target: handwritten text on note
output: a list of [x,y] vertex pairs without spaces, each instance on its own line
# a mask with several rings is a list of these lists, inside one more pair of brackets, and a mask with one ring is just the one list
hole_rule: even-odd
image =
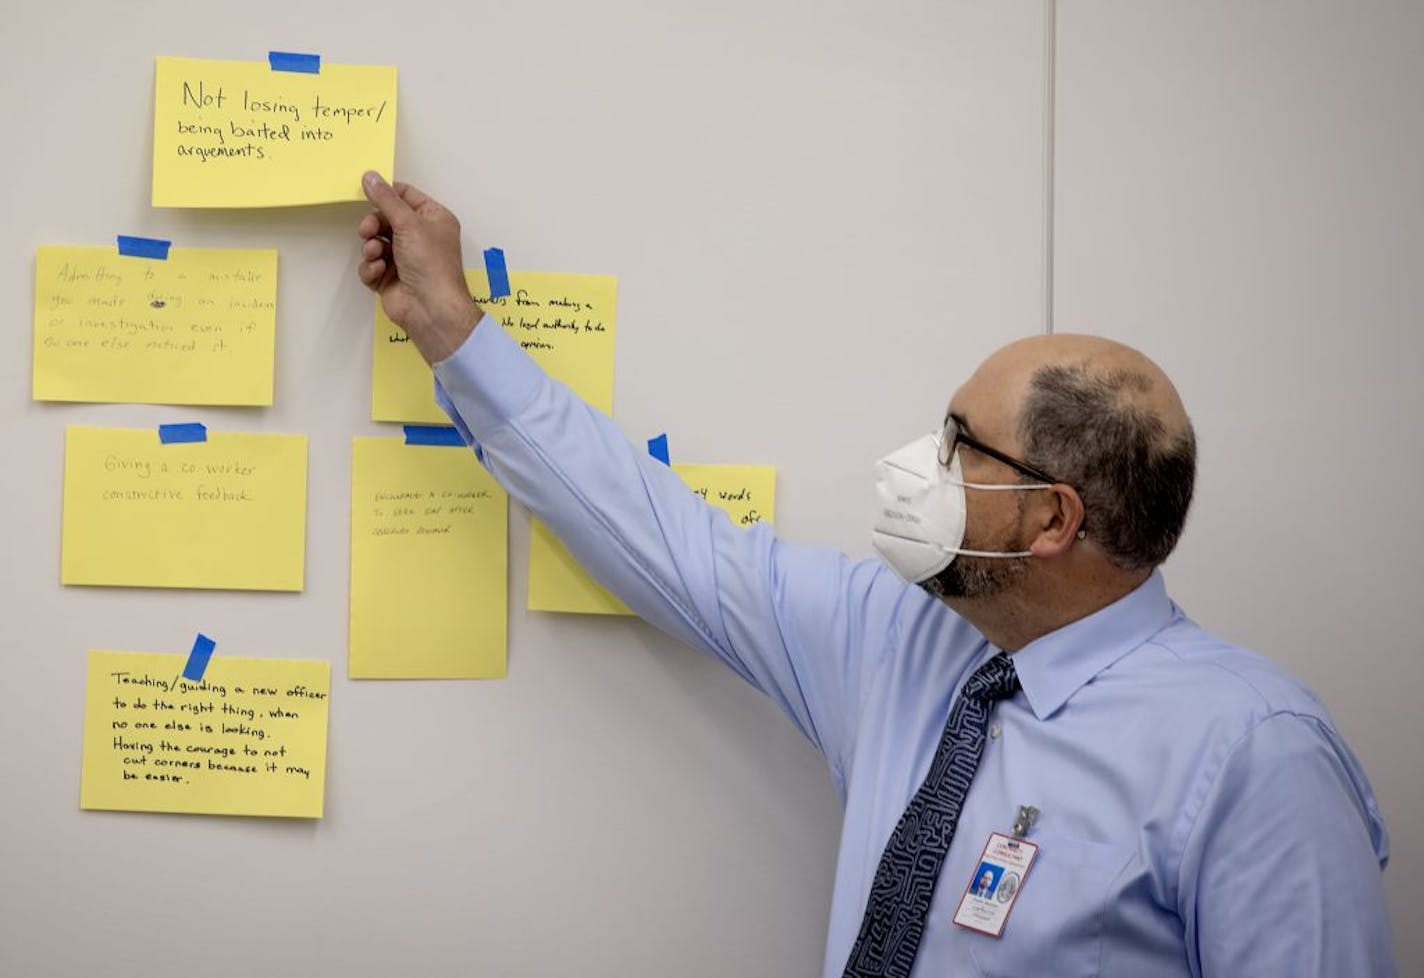
[[242,658],[217,655],[211,660],[200,683],[183,679],[184,655],[93,651],[89,653],[80,805],[86,809],[321,818],[323,811],[330,676],[330,665],[322,661]]
[[364,199],[359,182],[363,171],[374,168],[390,178],[393,170],[396,111],[396,69],[392,67],[323,64],[318,74],[273,71],[267,63],[159,57],[156,66],[154,133],[153,205],[177,207],[252,207],[293,205]]
[[113,247],[39,247],[36,258],[34,334],[34,397],[38,400],[87,401],[205,405],[268,405],[272,404],[277,270],[275,250],[171,249],[167,261],[121,256]]
[[157,430],[69,427],[66,437],[61,572],[63,584],[302,591],[305,547],[307,439],[300,435],[210,433],[206,442],[162,445]]
[[507,495],[465,447],[407,445],[395,438],[356,438],[353,447],[349,675],[353,678],[498,678],[506,675],[507,559]]
[[[617,278],[612,276],[543,272],[510,271],[511,295],[492,299],[484,269],[469,269],[464,273],[473,298],[554,378],[568,385],[584,400],[605,413],[612,414]],[[372,420],[435,423],[448,423],[448,419],[434,401],[430,369],[409,342],[403,331],[386,317],[378,300],[373,355]]]

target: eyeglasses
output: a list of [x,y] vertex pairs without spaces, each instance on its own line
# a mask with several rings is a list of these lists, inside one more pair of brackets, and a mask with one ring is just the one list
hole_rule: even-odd
[[940,435],[938,457],[941,464],[946,466],[950,464],[959,443],[963,443],[978,452],[1005,464],[1024,474],[1047,484],[1056,484],[1061,481],[1025,463],[986,445],[964,432],[961,421],[951,414],[946,416],[943,429]]

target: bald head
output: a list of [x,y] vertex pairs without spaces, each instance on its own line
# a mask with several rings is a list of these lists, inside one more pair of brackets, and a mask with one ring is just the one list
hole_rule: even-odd
[[1086,334],[1033,335],[994,352],[957,393],[951,407],[967,423],[976,436],[1013,454],[1078,491],[1084,503],[1084,529],[1101,546],[1111,562],[1125,570],[1143,570],[1161,563],[1177,543],[1190,502],[1195,476],[1195,443],[1191,425],[1173,384],[1156,364],[1130,346]]
[[1011,343],[989,357],[964,386],[963,393],[992,415],[980,421],[980,428],[1002,428],[1005,444],[1020,425],[1022,410],[1035,377],[1046,370],[1079,374],[1085,381],[1103,385],[1120,410],[1130,410],[1156,420],[1164,433],[1180,437],[1190,426],[1176,389],[1160,367],[1131,347],[1100,336],[1086,336],[1079,333],[1056,333],[1048,336],[1032,336]]
[[1029,337],[1007,345],[991,356],[980,369],[999,380],[1013,398],[1013,404],[1020,409],[1035,376],[1047,368],[1078,372],[1110,388],[1119,406],[1155,418],[1165,433],[1183,434],[1188,426],[1187,416],[1173,384],[1154,362],[1132,347],[1105,338],[1080,334],[1053,334]]

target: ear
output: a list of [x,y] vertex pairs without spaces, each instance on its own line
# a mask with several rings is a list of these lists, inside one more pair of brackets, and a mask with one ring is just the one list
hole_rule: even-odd
[[1042,558],[1057,557],[1067,553],[1083,537],[1082,525],[1084,517],[1084,507],[1080,496],[1072,486],[1060,483],[1039,492],[1039,505],[1030,508],[1030,517],[1036,521],[1029,529],[1038,531],[1028,547],[1034,556]]

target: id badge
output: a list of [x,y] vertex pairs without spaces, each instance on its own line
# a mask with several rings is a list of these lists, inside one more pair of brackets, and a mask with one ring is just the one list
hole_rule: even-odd
[[1038,851],[1037,844],[999,833],[992,832],[953,919],[955,925],[997,938],[1002,934],[1008,917],[1020,893]]

